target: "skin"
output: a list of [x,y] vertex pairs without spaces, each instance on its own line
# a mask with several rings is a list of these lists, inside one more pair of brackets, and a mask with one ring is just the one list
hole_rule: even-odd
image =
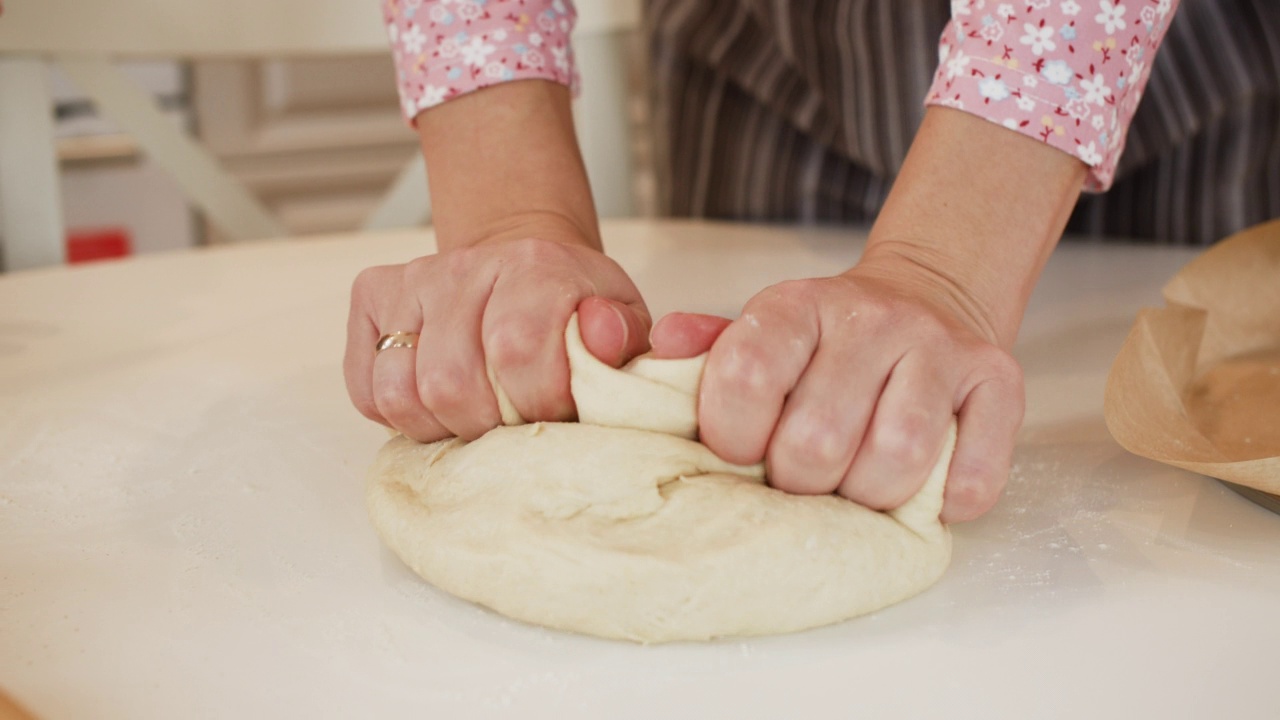
[[[1007,478],[1025,400],[1020,369],[1009,353],[1033,286],[1065,225],[1085,179],[1087,168],[1073,157],[974,116],[944,108],[930,108],[858,264],[839,276],[795,280],[765,288],[748,302],[737,320],[682,313],[671,314],[654,325],[634,283],[602,253],[598,226],[574,134],[567,89],[545,81],[520,81],[481,90],[422,113],[416,123],[430,175],[439,253],[401,265],[372,268],[359,275],[353,289],[344,371],[351,399],[364,415],[425,443],[453,435],[472,440],[500,422],[485,365],[529,421],[571,419],[574,413],[562,336],[570,314],[578,310],[587,349],[615,366],[650,348],[660,357],[688,357],[710,350],[699,402],[701,440],[732,463],[766,462],[774,486],[804,495],[834,492],[875,509],[895,508],[918,491],[939,454],[949,420],[958,416],[959,431],[942,517],[948,523],[976,518],[994,505]],[[370,350],[382,332],[421,329],[421,351],[389,350],[375,356]]]

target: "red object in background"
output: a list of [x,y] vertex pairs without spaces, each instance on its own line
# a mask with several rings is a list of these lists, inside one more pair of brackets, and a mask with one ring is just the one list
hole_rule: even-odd
[[99,229],[72,231],[67,234],[67,255],[68,263],[75,264],[107,259],[127,257],[132,254],[131,239],[128,230],[124,228],[103,228]]

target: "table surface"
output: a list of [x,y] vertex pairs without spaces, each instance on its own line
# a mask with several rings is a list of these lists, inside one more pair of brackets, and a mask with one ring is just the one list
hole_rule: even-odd
[[[387,435],[348,407],[340,370],[348,287],[362,266],[406,260],[431,249],[425,232],[277,242],[145,257],[117,263],[14,274],[0,278],[0,686],[46,718],[293,717],[850,717],[1275,717],[1274,667],[1280,652],[1280,519],[1208,479],[1131,456],[1109,438],[1100,411],[1106,372],[1140,306],[1160,304],[1158,289],[1193,252],[1117,245],[1063,245],[1050,262],[1015,350],[1028,380],[1028,410],[1007,492],[999,506],[981,520],[955,527],[955,560],[940,584],[915,599],[851,622],[790,636],[649,647],[577,637],[508,621],[427,586],[381,546],[364,513],[364,472]],[[656,315],[679,308],[732,315],[750,295],[776,280],[835,273],[855,261],[865,237],[861,231],[632,221],[605,225],[610,252],[632,273]]]

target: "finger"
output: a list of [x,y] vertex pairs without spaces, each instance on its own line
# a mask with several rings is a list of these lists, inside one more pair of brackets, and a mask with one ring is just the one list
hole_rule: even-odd
[[[420,399],[416,383],[415,358],[418,350],[413,348],[390,348],[375,355],[372,372],[372,382],[375,400],[379,412],[391,426],[408,437],[422,443],[433,442],[453,435],[427,409]],[[394,327],[407,329],[415,325],[403,324]]]
[[[490,298],[491,285],[474,282],[455,283],[440,277],[436,284],[445,283],[446,287],[426,288],[418,300],[423,318],[423,328],[415,364],[416,391],[423,405],[450,434],[471,442],[501,424],[502,420],[493,388],[489,378],[481,338],[481,326],[486,305]],[[448,307],[441,305],[441,298],[447,298]]]
[[748,303],[742,316],[723,331],[710,351],[699,394],[700,439],[714,452],[727,461],[742,464],[755,463],[762,460],[787,395],[796,384],[809,362],[818,340],[818,322],[812,304],[786,297],[791,291],[776,285]]
[[947,370],[932,360],[933,350],[909,352],[894,366],[876,404],[868,427],[845,477],[837,490],[838,494],[873,509],[886,510],[898,507],[918,492],[939,456],[953,412],[954,383]]
[[799,382],[786,400],[782,414],[769,446],[767,461],[770,484],[779,489],[796,494],[827,494],[835,491],[844,479],[865,433],[885,381],[899,357],[880,345],[857,342],[854,337],[842,337],[839,332],[852,336],[852,329],[824,333],[821,344]]
[[693,313],[670,313],[662,318],[655,324],[650,336],[654,356],[663,359],[677,359],[695,357],[709,351],[716,340],[732,321],[718,316]]
[[361,414],[371,420],[386,425],[390,424],[378,410],[374,396],[372,381],[375,347],[379,334],[371,313],[370,294],[384,274],[383,268],[370,268],[361,272],[353,282],[343,364],[344,381],[351,401]]
[[578,305],[579,326],[584,346],[597,358],[613,367],[620,367],[634,357],[649,350],[648,314],[638,312],[629,305],[600,296],[584,298]]
[[959,522],[975,519],[993,507],[1008,480],[1018,430],[1021,425],[1025,409],[1025,395],[1020,371],[1014,363],[1013,368],[977,385],[965,398],[959,414],[957,444],[952,459],[944,497],[944,507],[941,517],[944,522]]
[[518,412],[529,421],[553,421],[573,419],[575,410],[569,387],[569,371],[563,332],[582,298],[599,295],[622,304],[641,318],[645,331],[632,334],[629,318],[626,346],[646,340],[650,317],[637,289],[620,266],[602,254],[552,242],[529,240],[512,244],[507,257],[514,267],[538,268],[538,273],[506,272],[498,277],[482,323],[482,346],[496,378]]
[[485,359],[493,370],[495,382],[501,386],[517,411],[527,421],[568,421],[576,415],[569,387],[569,372],[564,340],[566,325],[585,289],[548,295],[547,288],[552,282],[537,285],[516,281],[504,282],[500,279],[485,309],[481,327],[481,343]]

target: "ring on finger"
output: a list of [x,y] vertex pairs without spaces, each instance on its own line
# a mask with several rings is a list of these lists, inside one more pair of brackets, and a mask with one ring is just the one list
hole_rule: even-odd
[[375,346],[375,355],[385,350],[395,348],[416,348],[420,333],[407,331],[398,331],[382,335],[378,340]]

